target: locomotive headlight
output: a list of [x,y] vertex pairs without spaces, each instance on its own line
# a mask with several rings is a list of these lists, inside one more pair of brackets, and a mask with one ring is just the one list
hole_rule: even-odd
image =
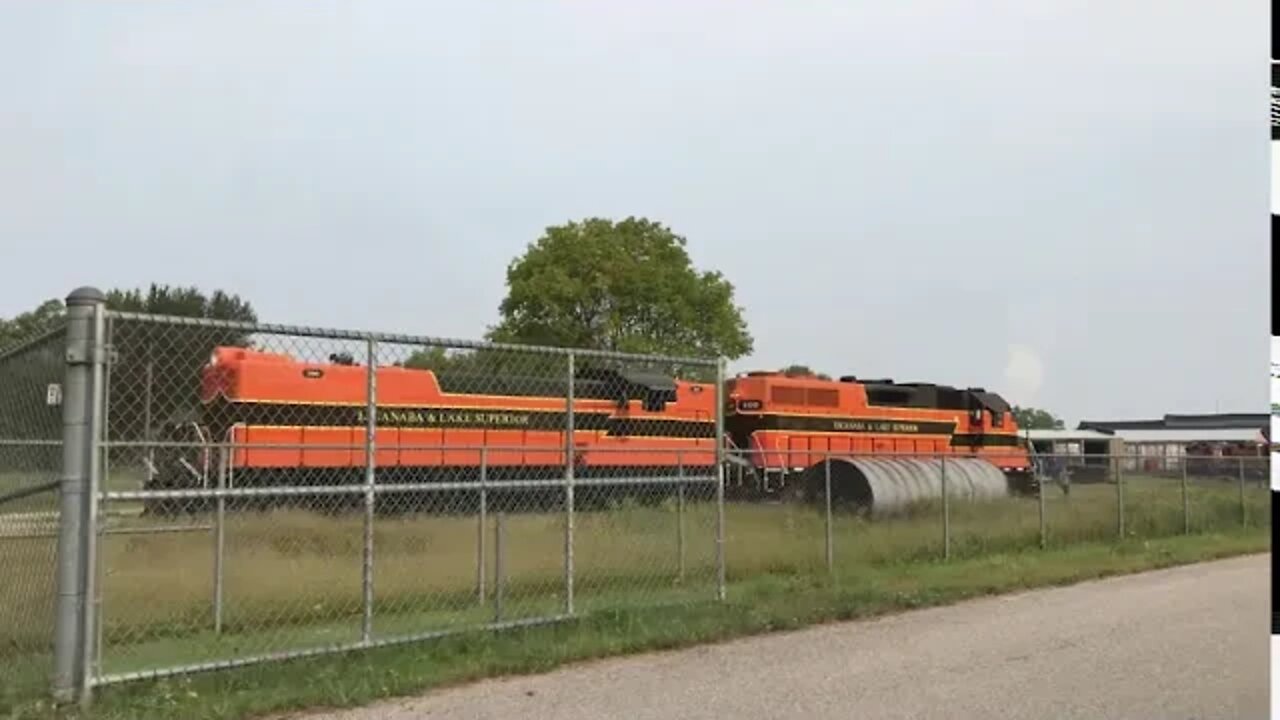
[[210,356],[209,363],[208,363],[210,367],[217,365],[218,361],[218,356],[216,352],[212,352]]

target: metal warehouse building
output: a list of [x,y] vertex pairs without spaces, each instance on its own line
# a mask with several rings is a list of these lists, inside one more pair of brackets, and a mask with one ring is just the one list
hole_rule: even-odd
[[1183,456],[1222,458],[1249,457],[1265,457],[1268,453],[1270,429],[1270,415],[1265,413],[1254,414],[1232,413],[1207,415],[1167,415],[1157,420],[1113,421],[1083,421],[1077,426],[1082,430],[1096,431],[1118,438],[1126,458],[1124,464],[1125,470],[1162,471],[1179,470]]
[[[1270,414],[1233,414],[1207,415],[1167,415],[1160,419],[1119,421],[1082,421],[1076,429],[1028,430],[1026,434],[1045,467],[1060,465],[1068,467],[1078,482],[1112,480],[1116,457],[1122,457],[1121,468],[1128,472],[1159,473],[1181,473],[1183,458],[1189,456],[1208,460],[1192,460],[1190,471],[1210,473],[1219,471],[1234,475],[1239,457],[1266,457],[1269,452],[1271,421]],[[1261,466],[1250,463],[1249,474],[1261,472]]]

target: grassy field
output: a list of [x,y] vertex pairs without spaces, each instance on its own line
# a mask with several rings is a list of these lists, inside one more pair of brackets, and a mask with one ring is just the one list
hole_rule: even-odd
[[[950,504],[949,562],[945,562],[941,504],[924,504],[900,516],[868,520],[837,512],[832,527],[832,568],[826,566],[824,514],[808,507],[732,503],[726,507],[725,530],[729,608],[716,604],[715,505],[691,502],[678,514],[675,503],[578,514],[575,520],[575,609],[607,620],[576,621],[587,639],[575,640],[562,629],[523,630],[517,634],[559,639],[589,656],[673,641],[657,618],[680,617],[714,637],[813,620],[854,615],[1099,574],[1266,548],[1270,514],[1268,488],[1252,485],[1243,496],[1234,482],[1193,478],[1187,493],[1189,538],[1184,538],[1183,497],[1179,480],[1129,478],[1124,486],[1125,538],[1119,545],[1117,491],[1115,485],[1076,485],[1068,497],[1052,486],[1044,494],[1048,549],[1040,551],[1040,508],[1035,498]],[[279,512],[228,515],[225,531],[221,632],[214,633],[214,546],[209,517],[194,518],[187,532],[107,536],[102,544],[103,673],[114,674],[353,642],[361,638],[363,534],[361,517]],[[475,517],[379,518],[375,528],[373,629],[375,637],[458,629],[495,620],[493,517],[485,535],[485,593],[478,591],[478,525]],[[46,693],[53,590],[52,539],[0,539],[0,566],[13,581],[0,584],[0,658],[6,667],[0,710],[35,707],[34,698]],[[558,615],[564,609],[564,524],[560,515],[506,515],[503,561],[505,579],[501,621]],[[542,665],[517,648],[518,661],[496,656],[460,660],[461,670],[433,669],[420,682],[465,677],[503,663]],[[440,641],[421,654],[490,651],[509,640],[481,639]],[[300,689],[268,692],[263,708],[303,701]],[[235,671],[243,679],[295,672],[273,666]],[[164,682],[154,687],[197,687],[231,681],[201,679]],[[323,668],[367,661],[345,658],[298,661]],[[123,687],[103,690],[104,697],[156,697]],[[388,687],[409,687],[413,680],[392,675]],[[365,687],[357,696],[372,697],[381,691]],[[344,702],[341,689],[326,702]],[[158,523],[132,520],[134,528]],[[377,650],[399,658],[405,651]],[[608,624],[626,621],[625,632]]]

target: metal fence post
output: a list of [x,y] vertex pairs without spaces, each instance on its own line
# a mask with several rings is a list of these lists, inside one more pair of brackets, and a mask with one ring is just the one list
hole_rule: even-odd
[[1188,468],[1189,458],[1184,452],[1182,460],[1181,489],[1183,516],[1183,531],[1184,535],[1190,535],[1189,495],[1188,478]]
[[829,450],[824,459],[824,479],[825,525],[824,529],[825,541],[825,560],[827,572],[830,577],[834,578],[834,555],[832,502],[831,463]]
[[505,554],[504,547],[505,525],[505,514],[499,510],[495,517],[494,538],[495,566],[494,595],[494,623],[502,622],[505,591]]
[[1123,541],[1125,536],[1125,521],[1123,481],[1123,456],[1117,456],[1116,463],[1117,510],[1117,528],[1119,540]]
[[725,389],[726,379],[726,359],[722,356],[717,359],[716,384],[716,394],[717,398],[715,424],[716,501],[717,510],[716,531],[717,585],[717,598],[723,602],[727,597],[726,576],[725,541],[725,464],[726,460],[725,447],[725,404],[727,400]]
[[[221,635],[223,624],[225,530],[225,508],[226,500],[223,494],[219,494],[216,500],[214,535],[214,594],[213,599],[214,631],[216,635]],[[225,447],[219,447],[218,453],[217,490],[222,491],[227,488],[226,478],[229,459]]]
[[81,649],[83,653],[80,698],[81,705],[87,708],[91,700],[94,673],[93,660],[96,656],[96,605],[99,562],[98,551],[99,529],[99,495],[102,485],[102,432],[105,409],[105,303],[93,305],[91,358],[91,432],[89,436],[89,476],[87,500],[85,507],[85,599],[82,624],[83,636]]
[[483,605],[486,598],[486,576],[487,572],[486,543],[487,517],[487,475],[488,467],[487,448],[482,446],[480,452],[479,501],[479,513],[477,533],[477,591],[479,604]]
[[[91,611],[95,633],[92,639],[93,659],[87,662],[87,675],[92,678],[101,673],[104,629],[104,600],[103,596],[104,572],[100,549],[103,543],[105,524],[98,521],[105,511],[100,500],[101,479],[110,477],[110,453],[106,441],[110,441],[110,414],[111,372],[114,350],[112,321],[106,314],[104,305],[95,311],[95,323],[99,344],[103,351],[101,363],[102,381],[94,397],[101,407],[95,427],[95,436],[104,442],[101,448],[94,451],[100,465],[95,477],[99,478],[91,505],[94,521],[93,553],[89,556],[92,563],[90,570],[93,576],[90,586],[94,593],[89,599],[93,604]],[[99,314],[103,316],[102,323],[97,320]],[[88,702],[87,695],[82,701]]]
[[950,559],[950,537],[949,496],[946,467],[946,456],[941,457],[941,489],[942,509],[943,531],[943,560]]
[[567,357],[568,372],[567,377],[564,488],[565,514],[564,561],[565,613],[571,616],[574,612],[574,507],[575,423],[574,413],[575,391],[574,385],[575,365],[574,353],[570,352]]
[[686,572],[686,552],[685,547],[686,543],[684,522],[685,504],[685,486],[684,481],[685,473],[683,451],[677,451],[677,467],[679,482],[677,486],[677,542],[678,564],[678,580],[683,582]]
[[95,351],[94,317],[105,302],[104,294],[95,288],[81,287],[66,298],[67,316],[65,363],[62,392],[62,471],[60,481],[60,517],[57,547],[57,598],[54,633],[54,665],[52,694],[57,702],[70,702],[83,687],[86,674],[83,623],[87,603],[86,584],[90,570],[86,557],[87,545],[86,535],[92,531],[88,521],[95,428],[92,423],[94,405],[93,366],[100,359]]
[[1246,499],[1245,459],[1242,455],[1238,460],[1239,492],[1239,503],[1241,526],[1247,528],[1248,522]]
[[363,560],[362,578],[363,598],[362,629],[361,634],[362,642],[367,644],[372,641],[372,628],[374,593],[374,535],[376,463],[377,389],[376,365],[377,361],[377,343],[373,340],[368,340],[366,349],[367,355],[367,398],[365,451],[366,457],[365,470]]
[[1039,527],[1039,545],[1041,549],[1047,549],[1047,524],[1044,488],[1044,478],[1036,473],[1033,465],[1032,473],[1036,480],[1038,499]]

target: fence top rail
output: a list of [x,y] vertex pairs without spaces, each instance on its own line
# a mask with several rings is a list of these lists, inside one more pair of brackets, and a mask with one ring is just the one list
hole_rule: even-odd
[[612,359],[685,364],[715,368],[718,358],[627,353],[614,351],[506,343],[498,343],[431,336],[268,323],[251,322],[152,314],[112,310],[107,310],[106,317],[114,320],[162,325],[171,325],[228,330],[249,333],[288,335],[339,340],[361,340],[410,345],[438,346],[459,349],[504,351]]

